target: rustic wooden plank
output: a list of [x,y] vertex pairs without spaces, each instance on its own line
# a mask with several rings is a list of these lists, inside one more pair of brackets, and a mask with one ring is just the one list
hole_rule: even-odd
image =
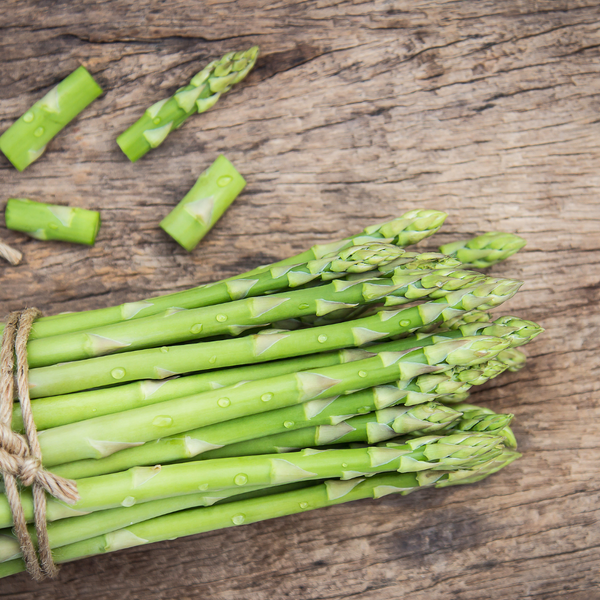
[[[0,131],[80,63],[90,68],[107,91],[52,142],[47,155],[20,175],[0,156],[4,197],[21,196],[102,210],[104,224],[94,249],[41,243],[0,228],[0,236],[25,253],[24,263],[16,268],[0,265],[0,312],[35,304],[48,313],[106,306],[219,278],[363,228],[417,206],[446,210],[450,215],[443,232],[423,247],[496,228],[526,236],[529,246],[493,273],[525,279],[525,287],[508,305],[511,312],[538,320],[548,331],[527,348],[532,361],[525,370],[490,383],[476,397],[495,409],[512,412],[524,459],[480,485],[363,502],[126,551],[64,566],[58,581],[34,585],[24,574],[2,581],[0,598],[34,599],[250,599],[374,599],[448,600],[593,598],[599,583],[598,475],[600,373],[599,162],[599,6],[589,1],[548,0],[531,3],[509,0],[482,1],[266,2],[260,0],[159,3],[128,0],[60,3],[7,0],[0,18]],[[129,165],[113,141],[147,106],[173,92],[209,59],[257,42],[264,51],[255,71],[208,114],[192,120],[136,165]],[[219,152],[225,153],[248,179],[248,187],[201,246],[190,256],[163,235],[157,224]]]

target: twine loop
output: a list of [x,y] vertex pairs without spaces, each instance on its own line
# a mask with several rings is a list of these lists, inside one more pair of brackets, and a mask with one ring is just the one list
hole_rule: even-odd
[[[41,450],[32,413],[28,380],[27,343],[33,322],[41,313],[34,308],[11,313],[6,321],[0,349],[0,471],[4,480],[6,496],[13,516],[14,531],[20,545],[26,567],[31,576],[37,580],[56,576],[58,569],[53,561],[48,536],[46,518],[46,492],[57,499],[72,505],[79,499],[75,482],[53,474],[43,468]],[[17,482],[32,489],[35,525],[38,549],[36,553],[22,505]],[[15,377],[24,426],[25,436],[11,430],[13,408]]]

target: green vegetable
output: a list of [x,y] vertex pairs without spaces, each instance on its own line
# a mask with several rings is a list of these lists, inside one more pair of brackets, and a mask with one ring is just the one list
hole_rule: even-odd
[[[346,481],[333,479],[303,488],[284,492],[277,492],[206,507],[196,508],[165,514],[168,509],[160,510],[159,501],[155,504],[159,516],[94,537],[58,548],[53,552],[55,561],[59,563],[145,544],[264,520],[365,498],[379,498],[392,493],[406,494],[422,487],[442,487],[478,481],[503,468],[519,457],[518,453],[504,449],[500,454],[484,462],[474,461],[473,467],[466,463],[463,468],[455,471],[439,471],[425,470],[414,473],[381,473],[365,479],[360,477]],[[0,564],[0,578],[24,570],[24,564],[20,558]],[[67,540],[69,535],[78,536],[77,519],[69,519],[70,523],[60,532],[62,540]]]
[[6,225],[8,229],[24,232],[37,239],[44,240],[58,240],[89,245],[93,245],[100,226],[100,216],[98,212],[79,208],[35,202],[28,199],[9,198],[7,203],[5,214]]
[[206,171],[202,173],[194,185],[175,208],[160,223],[161,228],[187,250],[192,251],[201,240],[216,223],[246,185],[245,181],[230,162],[221,154]]
[[31,369],[29,373],[31,398],[62,394],[143,379],[163,379],[188,372],[207,370],[309,354],[316,352],[359,346],[388,336],[411,331],[433,321],[452,318],[464,310],[497,306],[515,294],[522,282],[487,278],[478,285],[454,291],[446,297],[398,311],[382,311],[370,317],[348,322],[289,332],[276,331],[231,339],[127,352],[119,355],[107,356]]
[[148,108],[142,117],[117,138],[117,142],[121,149],[131,161],[135,162],[150,150],[159,146],[171,131],[180,127],[190,115],[206,111],[214,105],[222,94],[226,93],[234,85],[243,80],[253,67],[259,54],[259,46],[253,46],[247,50],[235,53],[228,53],[218,60],[212,62],[193,77],[189,85],[179,89],[171,98],[160,101]]
[[[254,454],[250,449],[258,447],[244,442],[258,438],[315,425],[334,426],[354,415],[387,408],[399,404],[410,406],[440,398],[445,400],[448,393],[458,394],[476,385],[480,385],[504,371],[508,367],[495,358],[477,366],[457,366],[440,373],[419,375],[411,379],[398,381],[392,385],[384,385],[341,396],[337,398],[330,397],[283,408],[227,420],[135,447],[124,449],[104,458],[83,460],[54,467],[54,472],[66,478],[80,478],[123,470],[136,465],[163,464],[199,455],[208,458]],[[371,352],[401,352],[415,347],[444,342],[437,336],[427,336],[417,341],[417,335],[410,339],[370,347]],[[540,333],[531,326],[522,328],[522,337],[517,336],[514,327],[493,325],[494,332],[514,344],[520,344]],[[294,446],[294,444],[271,439],[266,443],[273,453],[276,446]],[[251,373],[245,366],[244,374],[238,374],[238,382]],[[446,334],[451,338],[461,334],[457,330]],[[487,327],[475,333],[485,336]],[[290,368],[294,363],[290,360],[282,366]],[[350,355],[354,361],[362,357]]]
[[490,232],[476,237],[447,244],[440,247],[439,251],[444,254],[457,258],[467,267],[482,268],[486,268],[495,264],[513,255],[526,245],[526,240],[513,234],[500,232]]
[[101,95],[102,90],[84,67],[80,66],[60,83],[49,91],[42,99],[37,102],[26,112],[6,131],[0,137],[0,149],[10,161],[18,170],[22,171],[41,156],[44,152],[49,141],[96,98]]
[[[295,256],[216,283],[206,284],[181,292],[146,299],[117,306],[76,313],[66,313],[38,319],[33,326],[30,339],[42,338],[145,317],[165,311],[186,308],[195,308],[228,302],[241,297],[239,289],[244,284],[232,284],[234,280],[254,279],[262,272],[260,283],[248,289],[247,296],[259,295],[272,289],[266,286],[261,292],[261,285],[270,285],[269,280],[278,279],[272,290],[286,289],[290,284],[281,267],[297,265],[320,259],[356,245],[370,244],[372,242],[392,244],[401,248],[415,243],[435,233],[441,226],[447,215],[439,211],[427,210],[413,210],[400,217],[389,222],[367,228],[360,234],[332,243],[314,246],[310,250]],[[416,258],[417,254],[409,254],[408,259]],[[0,334],[3,330],[4,324],[0,322]],[[457,266],[456,262],[447,266]],[[280,283],[284,287],[277,287]]]
[[[294,482],[333,478],[352,479],[367,474],[394,471],[405,473],[433,469],[445,470],[459,468],[483,457],[487,460],[502,454],[504,437],[486,434],[457,432],[444,436],[432,435],[408,440],[391,448],[373,447],[317,451],[310,449],[284,454],[248,456],[216,459],[150,467],[136,467],[122,472],[76,480],[80,499],[70,507],[54,499],[48,499],[46,516],[49,522],[76,514],[138,504],[154,500],[204,491],[217,491],[234,488],[280,485]],[[0,496],[0,527],[8,527],[12,522],[12,516],[5,496]],[[25,518],[30,522],[33,517],[33,505],[30,491],[26,490],[21,496]]]
[[[385,305],[396,306],[427,297],[435,298],[452,297],[459,290],[487,280],[478,273],[451,269],[406,271],[399,266],[391,278],[372,278],[361,281],[336,280],[329,284],[237,300],[225,304],[186,310],[172,311],[132,321],[74,333],[33,340],[28,343],[28,358],[30,367],[38,367],[85,358],[172,344],[225,334],[235,336],[249,329],[263,328],[275,322],[307,315],[322,316],[343,308],[383,301]],[[324,264],[331,265],[328,258],[306,264],[315,272],[306,276],[300,269],[287,274],[289,280],[294,276],[305,282],[313,279]],[[369,261],[370,250],[363,264],[364,268],[374,268],[368,262],[381,263],[381,254],[389,256],[390,246],[377,245],[372,251],[377,260]],[[360,245],[357,254],[364,254]],[[345,260],[342,268],[348,268]]]

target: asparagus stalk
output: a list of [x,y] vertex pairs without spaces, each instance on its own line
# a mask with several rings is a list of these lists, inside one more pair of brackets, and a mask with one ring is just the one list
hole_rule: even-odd
[[[237,279],[256,279],[258,274],[274,270],[271,275],[277,279],[286,275],[277,267],[292,266],[320,259],[333,252],[337,253],[352,246],[368,244],[372,242],[389,243],[402,248],[434,234],[441,226],[447,215],[438,211],[424,210],[413,210],[392,221],[368,228],[360,234],[333,243],[314,246],[309,250],[291,258],[265,266],[220,282],[202,285],[185,291],[146,299],[117,306],[89,311],[62,314],[38,319],[33,326],[30,339],[40,338],[98,327],[153,315],[164,311],[213,305],[244,297],[243,284],[230,284]],[[278,280],[284,287],[263,288],[264,282],[261,277],[260,283],[250,287],[245,295],[251,296],[263,294],[267,291],[289,288],[289,279]],[[0,334],[3,330],[4,324],[0,322]],[[418,255],[411,254],[411,259]],[[268,272],[265,277],[270,280]]]
[[508,346],[509,341],[484,335],[452,340],[444,340],[433,345],[404,352],[382,352],[373,357],[358,361],[256,381],[178,399],[51,429],[41,433],[39,439],[45,466],[49,466],[86,458],[101,458],[128,447],[211,424],[282,407],[339,394],[351,390],[362,389],[400,379],[410,379],[418,374],[449,370],[454,365],[472,365],[487,361]]
[[[236,500],[308,487],[312,482],[300,482],[280,486],[232,488],[215,492],[204,492],[156,500],[141,504],[94,512],[47,523],[48,539],[52,549],[100,535],[137,523],[166,514],[202,506],[208,507],[220,502]],[[19,557],[21,553],[18,541],[10,529],[0,530],[0,563]],[[30,526],[28,531],[37,546],[37,538],[35,528]]]
[[[254,454],[253,448],[262,443],[254,439],[312,426],[333,426],[354,415],[380,410],[399,404],[409,407],[437,399],[445,399],[449,393],[457,395],[496,376],[506,369],[506,365],[494,359],[475,367],[456,367],[440,373],[418,375],[410,380],[398,381],[393,385],[382,385],[334,398],[332,397],[225,421],[188,431],[183,434],[163,438],[140,446],[124,449],[104,458],[83,460],[55,466],[53,472],[66,478],[75,479],[125,470],[133,466],[163,464],[198,456],[209,458]],[[370,347],[375,351],[401,351],[417,343],[408,340]],[[259,446],[263,448],[272,448],[269,452],[279,451],[274,447],[295,447],[291,444],[271,439],[271,446]],[[435,342],[434,336],[420,340],[423,345]],[[511,329],[506,326],[505,338],[511,339]],[[329,431],[333,434],[334,430],[325,428],[322,432]]]
[[[197,493],[199,489],[203,491],[217,491],[221,489],[278,485],[295,482],[329,478],[352,479],[362,475],[388,471],[413,472],[429,469],[447,470],[461,467],[482,456],[492,458],[502,453],[503,437],[484,434],[462,432],[444,436],[427,436],[409,440],[392,448],[372,446],[364,448],[318,451],[311,449],[286,454],[284,459],[280,454],[215,459],[152,467],[135,467],[127,471],[76,480],[80,499],[70,507],[73,511],[89,512],[127,506],[173,496]],[[49,498],[47,506],[47,521],[57,520],[65,515],[65,504]],[[0,527],[8,527],[12,522],[12,516],[6,498],[3,494],[0,498]],[[21,496],[25,518],[30,522],[34,516],[30,491],[24,491]]]
[[[391,342],[377,344],[369,347],[370,353],[366,350],[354,349],[329,352],[209,372],[157,382],[146,380],[104,389],[99,389],[33,400],[32,405],[33,417],[38,429],[43,430],[91,418],[123,411],[238,383],[242,381],[254,380],[362,359],[382,351],[400,351],[433,343],[438,339],[432,335],[418,335]],[[509,338],[512,346],[524,344],[542,331],[535,323],[519,320],[513,321],[503,317],[502,328],[494,328],[495,335]],[[510,369],[525,358],[523,354],[509,347],[498,356],[502,364],[509,360]],[[23,426],[20,408],[17,404],[13,409],[12,429],[21,431]],[[444,333],[447,338],[459,337],[463,332],[456,326],[452,333]],[[486,327],[474,333],[487,334]],[[444,394],[450,393],[447,388]]]
[[49,91],[42,99],[37,102],[26,112],[7,130],[0,137],[0,149],[10,161],[18,170],[22,171],[41,156],[44,152],[49,141],[97,97],[101,94],[102,90],[84,67],[80,66],[60,83]]
[[178,90],[171,98],[159,101],[146,110],[142,117],[117,138],[118,145],[131,162],[135,162],[150,150],[159,146],[171,131],[180,127],[190,115],[207,111],[216,103],[220,96],[230,90],[232,86],[243,80],[253,67],[259,54],[259,46],[254,46],[245,51],[228,53],[221,58],[210,63],[192,78],[190,84]]
[[391,427],[394,423],[399,429],[401,425],[408,432],[419,429],[422,436],[444,429],[447,424],[459,418],[462,413],[438,403],[432,402],[415,406],[396,406],[360,415],[352,416],[343,421],[268,435],[216,449],[200,456],[203,460],[230,457],[281,453],[294,451],[304,448],[348,444],[360,442],[374,444],[397,437],[397,432]]
[[[226,304],[165,313],[132,321],[64,335],[32,340],[28,344],[28,359],[30,367],[39,367],[96,356],[160,346],[225,334],[237,335],[246,330],[266,326],[274,322],[306,315],[324,315],[341,308],[375,302],[385,298],[385,303],[393,306],[407,303],[425,297],[442,298],[477,282],[485,283],[485,278],[478,273],[451,269],[406,271],[399,266],[391,278],[372,278],[365,281],[337,281],[319,286],[233,301]],[[375,247],[358,247],[357,254],[374,253],[375,261],[366,260],[358,263],[367,268],[389,256],[389,246],[376,245]]]
[[[379,498],[392,493],[406,494],[423,487],[442,487],[477,481],[499,470],[519,457],[518,453],[505,450],[500,455],[474,467],[450,472],[425,470],[415,473],[381,473],[365,479],[357,478],[349,481],[329,480],[302,489],[205,507],[185,510],[154,518],[79,542],[68,544],[54,551],[55,562],[62,563],[93,555],[100,554],[145,544],[264,520],[365,498]],[[0,564],[0,578],[26,569],[20,558]]]
[[413,330],[427,323],[454,317],[460,312],[476,308],[497,306],[515,294],[522,282],[488,278],[479,285],[456,291],[446,297],[398,311],[383,311],[373,316],[349,322],[290,332],[265,333],[240,338],[128,352],[120,355],[100,357],[52,366],[31,369],[29,373],[30,393],[34,398],[61,394],[143,379],[164,379],[173,375],[295,356],[361,345],[391,335]]
[[245,181],[235,168],[224,156],[220,155],[207,170],[202,173],[194,185],[175,208],[160,223],[161,228],[187,250],[191,252],[216,223],[246,185]]
[[7,203],[5,214],[6,225],[8,229],[24,232],[33,237],[40,240],[58,240],[88,245],[93,245],[100,226],[100,214],[96,211],[32,201],[28,199],[9,198]]
[[476,237],[447,244],[440,247],[439,252],[456,258],[467,267],[482,268],[486,268],[495,264],[513,255],[526,245],[526,240],[513,234],[500,232],[490,232]]

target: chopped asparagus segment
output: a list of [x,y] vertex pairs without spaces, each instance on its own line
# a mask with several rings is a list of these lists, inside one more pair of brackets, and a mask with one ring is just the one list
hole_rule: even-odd
[[21,172],[44,153],[47,143],[95,99],[102,94],[102,90],[84,67],[80,66],[27,111],[6,131],[0,137],[0,149],[10,161]]
[[202,173],[194,185],[175,208],[160,223],[161,228],[187,250],[192,251],[201,240],[211,229],[247,184],[243,178],[225,156],[220,155],[207,170]]
[[99,212],[80,208],[49,204],[34,201],[27,199],[10,198],[7,203],[5,214],[6,225],[8,229],[24,232],[33,237],[40,240],[57,240],[88,245],[93,245],[100,226],[100,216]]

